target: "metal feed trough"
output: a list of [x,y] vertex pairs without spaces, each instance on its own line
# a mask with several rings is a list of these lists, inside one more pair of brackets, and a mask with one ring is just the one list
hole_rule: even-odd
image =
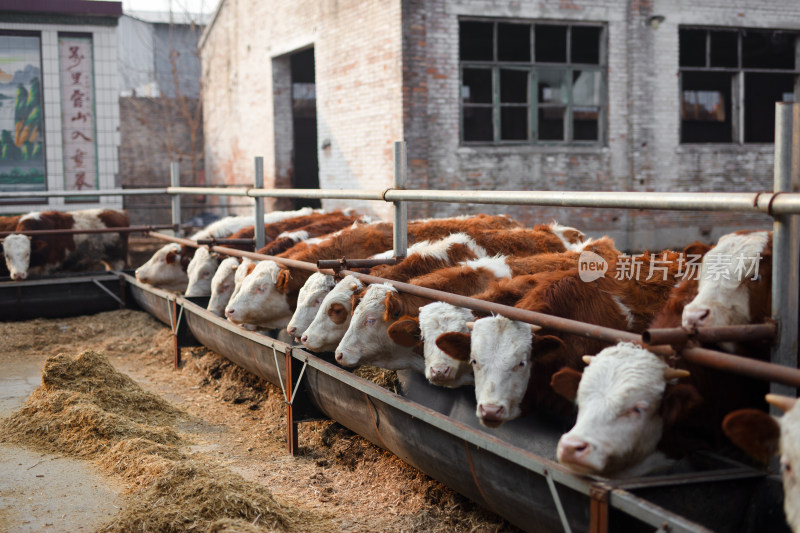
[[[788,531],[782,511],[782,487],[778,477],[713,454],[695,454],[661,475],[619,480],[574,475],[553,461],[557,440],[567,426],[534,416],[518,419],[495,430],[482,429],[475,416],[475,400],[470,391],[442,389],[429,385],[420,375],[399,371],[402,391],[397,395],[356,376],[326,359],[260,334],[246,331],[206,311],[202,303],[141,284],[128,274],[119,273],[123,297],[106,294],[95,298],[134,302],[173,329],[177,365],[182,341],[196,340],[251,372],[281,387],[287,404],[287,444],[293,454],[297,448],[297,422],[324,414],[524,529],[534,531]],[[792,159],[792,138],[800,138],[800,105],[778,105],[776,112],[775,192],[771,193],[710,193],[405,191],[405,151],[403,143],[396,144],[395,188],[379,191],[263,190],[263,162],[257,157],[255,188],[226,189],[178,187],[176,164],[172,167],[173,186],[160,191],[173,195],[173,225],[180,223],[180,194],[212,194],[254,197],[257,218],[263,213],[263,197],[333,198],[390,201],[395,205],[395,258],[406,256],[405,201],[435,201],[535,205],[757,212],[774,216],[773,269],[773,315],[776,327],[759,328],[759,336],[774,339],[772,364],[755,365],[712,350],[688,349],[682,355],[704,364],[773,381],[773,391],[793,394],[800,381],[797,370],[798,218],[800,207],[797,166]],[[674,331],[652,331],[658,341],[682,345],[690,335],[696,340],[744,334],[739,331],[699,331],[689,335]],[[632,334],[561,321],[551,322],[555,329],[577,328],[582,334],[614,342]],[[24,305],[22,290],[39,282],[0,283],[0,302],[14,301]],[[505,308],[512,318],[532,322],[554,319]],[[256,224],[256,248],[263,246],[263,226]],[[458,304],[477,309],[486,304],[466,298]],[[92,191],[93,195],[126,193],[118,191]],[[655,347],[658,353],[673,351],[669,346]],[[61,292],[60,282],[49,286]]]

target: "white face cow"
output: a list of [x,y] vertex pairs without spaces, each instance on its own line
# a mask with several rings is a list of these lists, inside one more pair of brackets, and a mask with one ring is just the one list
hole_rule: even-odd
[[779,454],[784,493],[784,509],[787,521],[793,532],[800,533],[800,487],[797,470],[800,466],[800,403],[794,398],[769,393],[766,397],[767,402],[783,411],[784,415],[779,419],[756,409],[742,409],[729,414],[723,422],[723,429],[730,439],[754,458],[766,464],[772,456]]
[[201,296],[209,296],[211,293],[211,287],[212,279],[219,265],[220,259],[219,254],[211,252],[204,247],[200,247],[196,251],[193,257],[187,267],[188,285],[184,295],[188,297]]
[[326,295],[333,289],[336,284],[335,278],[331,275],[315,272],[308,279],[299,292],[296,309],[287,327],[287,332],[294,338],[301,338],[313,321],[322,302]]
[[337,284],[323,299],[312,322],[301,337],[301,341],[305,346],[314,351],[334,351],[342,340],[350,325],[352,308],[351,296],[364,288],[364,284],[349,274]]
[[425,376],[432,384],[451,388],[475,383],[472,369],[468,362],[452,358],[436,345],[436,339],[445,332],[454,332],[469,333],[467,323],[475,321],[475,317],[470,310],[442,302],[435,302],[420,308],[419,319],[419,326],[423,343],[425,367]]
[[11,279],[16,280],[23,280],[27,278],[30,261],[31,247],[31,237],[19,234],[12,234],[5,237],[3,243],[3,248],[6,265],[9,271]]
[[764,255],[770,252],[767,247],[770,240],[770,232],[759,232],[727,234],[721,237],[716,246],[703,257],[700,275],[698,282],[698,294],[683,310],[682,318],[683,326],[687,328],[747,324],[752,321],[751,311],[758,298],[766,299],[770,289],[759,272],[759,264]]
[[135,276],[140,282],[171,291],[184,291],[188,283],[188,277],[181,263],[181,246],[171,242],[160,249],[145,263],[135,270]]
[[211,297],[208,304],[207,309],[218,316],[224,316],[224,311],[233,293],[235,282],[235,274],[239,266],[238,258],[232,257],[228,257],[221,262],[216,271],[211,281]]
[[264,328],[284,328],[293,314],[284,294],[278,292],[276,285],[281,268],[273,261],[261,261],[256,265],[251,273],[245,277],[240,290],[233,295],[225,311],[227,318],[237,324],[248,324]]
[[353,313],[349,327],[335,351],[335,357],[338,363],[347,367],[370,365],[392,370],[411,369],[422,373],[424,369],[424,359],[411,347],[396,345],[388,335],[389,322],[385,319],[386,309],[385,300],[390,293],[398,293],[389,283],[380,285],[370,285]]
[[669,381],[688,376],[688,372],[671,368],[656,355],[632,343],[621,343],[603,350],[593,357],[585,356],[584,360],[592,363],[584,370],[577,392],[578,415],[574,427],[560,438],[557,449],[558,461],[577,473],[621,476],[638,474],[663,457],[655,451],[663,432],[662,403]]

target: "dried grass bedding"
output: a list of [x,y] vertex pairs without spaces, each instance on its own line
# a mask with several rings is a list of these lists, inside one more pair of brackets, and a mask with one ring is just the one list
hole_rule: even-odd
[[[19,411],[0,423],[0,440],[90,460],[127,482],[130,491],[126,506],[102,531],[202,531],[225,532],[274,531],[515,531],[514,527],[332,421],[300,424],[300,457],[289,457],[285,451],[282,391],[202,347],[183,350],[184,368],[173,371],[169,330],[145,313],[124,310],[85,317],[0,324],[0,360],[37,353],[49,355],[42,372],[42,384]],[[396,385],[394,373],[365,368],[360,374],[390,389]]]

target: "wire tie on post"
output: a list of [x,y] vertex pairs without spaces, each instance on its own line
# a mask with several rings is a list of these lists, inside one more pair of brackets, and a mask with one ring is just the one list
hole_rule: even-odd
[[548,469],[544,469],[544,474],[546,479],[552,496],[558,512],[559,517],[562,523],[565,533],[572,533],[570,527],[554,482]]

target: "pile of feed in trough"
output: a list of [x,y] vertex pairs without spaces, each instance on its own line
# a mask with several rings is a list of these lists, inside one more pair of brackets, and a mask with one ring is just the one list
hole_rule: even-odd
[[219,532],[235,526],[240,521],[269,530],[296,531],[298,523],[324,525],[321,519],[309,513],[278,504],[268,490],[225,469],[186,455],[179,447],[184,441],[170,425],[182,416],[181,412],[156,395],[143,390],[127,376],[116,371],[101,353],[86,351],[76,356],[61,354],[47,358],[42,374],[42,385],[32,394],[23,407],[0,426],[0,441],[34,447],[51,452],[95,459],[101,465],[128,480],[135,492],[130,499],[130,504],[103,530],[112,531],[204,531],[213,525]]

